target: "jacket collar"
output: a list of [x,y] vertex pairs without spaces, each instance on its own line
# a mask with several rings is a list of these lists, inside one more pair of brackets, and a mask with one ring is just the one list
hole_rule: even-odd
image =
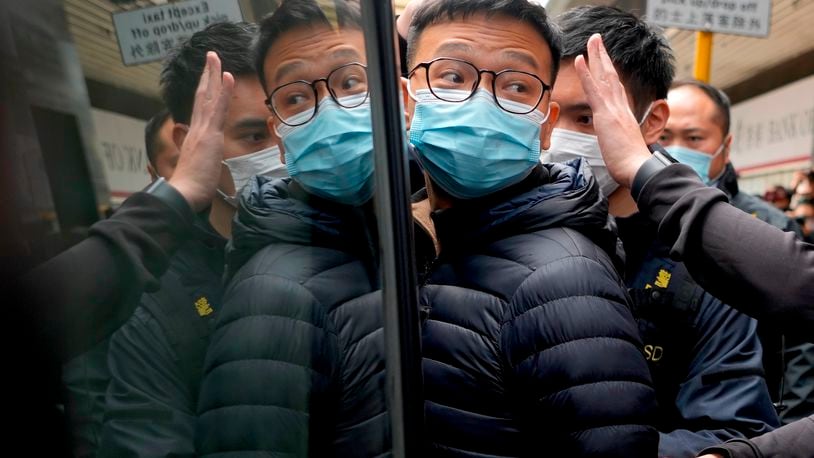
[[583,232],[611,253],[615,252],[615,236],[608,221],[607,203],[589,169],[580,158],[566,163],[541,164],[535,167],[530,175],[520,183],[492,195],[467,201],[457,201],[452,208],[435,211],[432,215],[440,245],[445,255],[465,250],[513,235],[533,232],[551,227],[569,227]]
[[359,207],[346,206],[317,197],[308,193],[291,178],[277,179],[259,176],[252,179],[242,192],[233,224],[233,237],[227,247],[228,277],[233,274],[260,249],[272,243],[283,243],[319,247],[327,247],[353,253],[361,259],[375,263],[377,258],[377,232],[372,200]]
[[726,194],[731,199],[739,193],[739,188],[737,180],[737,174],[730,161],[725,166],[724,172],[722,173],[720,178],[716,182],[715,186]]

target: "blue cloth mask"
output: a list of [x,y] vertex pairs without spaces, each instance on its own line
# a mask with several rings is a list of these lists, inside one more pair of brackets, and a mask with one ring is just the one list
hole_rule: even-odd
[[[485,90],[479,90],[464,102],[448,102],[438,99],[428,90],[418,90],[415,95],[416,103],[410,130],[410,141],[417,151],[421,164],[436,184],[451,195],[460,199],[470,199],[485,196],[522,181],[539,162],[541,125],[546,121],[548,115],[536,110],[524,115],[512,114],[500,108],[495,102],[492,94]],[[503,106],[516,105],[519,112],[530,107],[501,99]]]
[[696,172],[704,183],[708,185],[712,184],[717,178],[711,179],[709,175],[709,170],[711,162],[723,151],[723,143],[715,153],[711,155],[689,148],[677,145],[672,145],[665,148],[668,153],[681,163],[690,166]]
[[[374,164],[370,101],[353,108],[345,108],[338,105],[328,96],[320,101],[317,113],[313,119],[305,124],[294,127],[282,124],[277,127],[277,132],[283,143],[288,174],[310,193],[342,204],[358,206],[372,198],[374,181],[373,176]],[[285,120],[294,124],[311,113],[302,113]],[[348,99],[347,105],[358,103]],[[356,98],[361,96],[351,96],[346,99]]]

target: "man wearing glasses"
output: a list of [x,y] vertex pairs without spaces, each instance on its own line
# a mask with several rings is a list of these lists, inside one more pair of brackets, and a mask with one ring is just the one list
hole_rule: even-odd
[[257,67],[270,113],[268,124],[291,179],[276,180],[256,176],[242,192],[227,261],[228,287],[207,355],[199,400],[196,443],[198,455],[253,454],[281,456],[381,456],[389,451],[383,340],[376,229],[371,200],[373,193],[373,146],[361,14],[351,1],[288,0],[262,22],[256,54]]
[[607,203],[584,161],[563,164],[540,164],[540,150],[548,148],[551,130],[559,115],[559,106],[551,101],[551,91],[558,69],[561,39],[542,8],[524,0],[439,0],[420,7],[414,15],[408,39],[408,77],[404,82],[411,144],[425,171],[432,215],[441,252],[421,291],[421,303],[428,308],[428,318],[422,323],[428,456],[644,456],[655,457],[659,435],[649,424],[655,408],[655,396],[625,289],[614,265],[615,236],[607,227]]

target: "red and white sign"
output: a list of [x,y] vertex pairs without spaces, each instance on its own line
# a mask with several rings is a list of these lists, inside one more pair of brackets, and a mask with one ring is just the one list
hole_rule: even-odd
[[731,131],[734,136],[731,157],[731,161],[738,171],[748,174],[787,166],[792,167],[812,160],[814,152],[814,75],[737,104],[731,108]]

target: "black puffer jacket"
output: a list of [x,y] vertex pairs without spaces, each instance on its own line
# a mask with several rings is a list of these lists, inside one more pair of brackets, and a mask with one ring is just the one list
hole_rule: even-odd
[[655,411],[655,396],[624,286],[606,250],[612,253],[615,237],[607,225],[607,205],[589,172],[579,160],[563,164],[541,164],[526,181],[486,199],[435,212],[433,216],[441,247],[440,258],[421,294],[422,304],[430,309],[423,327],[423,344],[427,429],[431,456],[472,456],[483,457],[538,456],[655,457],[659,435],[650,425]]
[[385,364],[380,295],[374,246],[375,236],[369,229],[376,227],[369,207],[342,207],[308,195],[290,179],[272,181],[257,176],[243,192],[227,261],[231,279],[207,354],[199,402],[196,442],[200,455],[259,456],[380,456],[390,453],[388,418],[385,406]]

